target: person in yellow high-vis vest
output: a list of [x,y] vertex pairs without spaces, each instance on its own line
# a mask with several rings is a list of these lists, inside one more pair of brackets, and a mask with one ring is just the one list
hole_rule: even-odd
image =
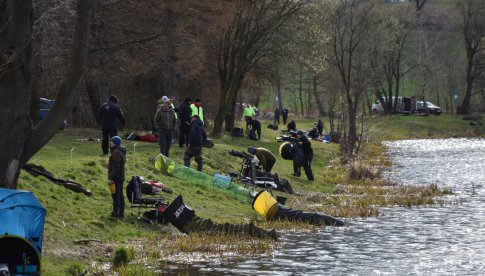
[[248,104],[247,104],[243,112],[243,117],[245,118],[246,124],[246,129],[247,131],[249,125],[254,115],[255,117],[255,112],[253,108]]
[[197,115],[202,123],[203,125],[204,123],[204,114],[202,106],[202,103],[200,99],[198,98],[196,98],[194,102],[190,105],[192,112],[191,116]]

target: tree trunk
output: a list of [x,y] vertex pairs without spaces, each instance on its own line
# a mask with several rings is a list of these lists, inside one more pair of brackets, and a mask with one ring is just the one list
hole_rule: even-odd
[[33,128],[29,108],[31,96],[31,88],[32,52],[31,48],[32,20],[32,1],[22,0],[10,0],[0,6],[0,26],[5,26],[0,32],[0,65],[0,89],[7,100],[0,103],[0,130],[2,134],[0,141],[0,187],[16,189],[20,170],[32,156],[42,148],[56,133],[60,124],[74,105],[81,80],[86,70],[87,45],[89,26],[89,13],[91,1],[78,1],[76,29],[73,39],[69,72],[67,78],[62,84],[56,100],[56,104],[44,120],[39,123]]
[[301,115],[304,116],[304,112],[303,97],[303,91],[302,93],[303,87],[303,79],[302,66],[300,66],[299,75],[299,88],[298,93],[299,91],[299,97],[301,109]]
[[275,74],[276,92],[276,94],[278,98],[278,106],[274,107],[277,108],[280,110],[282,110],[283,104],[282,105],[281,88],[281,76],[278,70]]
[[314,74],[312,83],[313,85],[313,94],[317,108],[318,108],[320,117],[321,117],[325,116],[325,112],[321,101],[320,96],[318,93],[318,88],[317,90],[318,84],[318,80],[316,76]]
[[474,56],[469,54],[468,57],[466,83],[466,89],[464,97],[461,106],[457,109],[457,113],[460,114],[469,114],[470,112],[470,107],[471,97],[473,89],[474,79],[473,64]]
[[179,87],[178,83],[180,78],[177,53],[177,39],[176,35],[177,29],[177,15],[175,9],[175,5],[177,5],[177,1],[168,1],[166,12],[167,10],[166,34],[167,37],[166,42],[166,46],[168,58],[168,72],[167,91],[166,96],[173,96],[177,98],[180,98],[179,91]]
[[0,140],[0,187],[15,189],[21,166],[20,161],[24,152],[24,145],[31,134],[31,123],[29,106],[30,102],[31,67],[32,51],[30,38],[32,30],[32,0],[10,0],[0,5],[0,26],[2,26],[0,36],[0,90],[4,99],[0,103],[0,130],[2,134]]

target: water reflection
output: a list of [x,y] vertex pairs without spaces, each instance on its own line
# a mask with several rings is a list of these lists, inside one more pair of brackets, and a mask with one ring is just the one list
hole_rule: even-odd
[[254,259],[229,261],[217,264],[205,263],[187,268],[190,274],[209,275],[228,274],[251,275],[320,275],[324,274],[341,275],[481,275],[485,269],[485,201],[483,197],[483,186],[485,178],[485,140],[461,139],[445,139],[441,140],[408,140],[385,143],[389,148],[395,165],[387,177],[403,184],[424,185],[435,182],[441,187],[450,187],[454,194],[450,198],[463,204],[443,206],[403,208],[405,207],[381,208],[382,217],[352,220],[348,227],[334,229],[328,228],[314,234],[301,234],[291,233],[283,236],[281,249],[270,256],[261,256]]

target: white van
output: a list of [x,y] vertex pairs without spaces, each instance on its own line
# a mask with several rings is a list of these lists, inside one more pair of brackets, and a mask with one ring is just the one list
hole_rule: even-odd
[[[411,114],[413,109],[412,106],[412,99],[409,97],[398,97],[397,100],[397,107],[395,111],[395,113],[406,114]],[[384,108],[378,98],[373,105],[371,110],[373,114],[384,112]],[[394,104],[395,97],[392,97],[392,104]]]

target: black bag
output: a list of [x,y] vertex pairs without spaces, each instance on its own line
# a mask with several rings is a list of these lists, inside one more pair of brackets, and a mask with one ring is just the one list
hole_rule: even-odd
[[313,139],[317,139],[319,135],[318,132],[319,131],[315,128],[314,128],[308,132],[308,137],[312,138]]
[[165,219],[169,221],[178,229],[183,233],[187,233],[185,226],[190,221],[195,217],[195,212],[184,204],[183,200],[181,195],[178,195],[167,208],[164,213]]
[[143,181],[141,180],[139,176],[132,176],[131,180],[129,181],[127,186],[126,189],[126,195],[130,203],[134,203],[139,202],[142,200],[142,193],[141,189]]
[[255,131],[251,130],[248,135],[248,138],[252,140],[257,140],[256,133]]
[[214,147],[214,143],[209,139],[205,139],[207,140],[205,141],[203,146],[209,148],[210,148]]
[[242,137],[244,136],[244,132],[242,128],[239,128],[235,127],[232,129],[231,136],[236,137]]
[[266,127],[269,129],[276,130],[278,130],[278,125],[276,124],[270,124]]

